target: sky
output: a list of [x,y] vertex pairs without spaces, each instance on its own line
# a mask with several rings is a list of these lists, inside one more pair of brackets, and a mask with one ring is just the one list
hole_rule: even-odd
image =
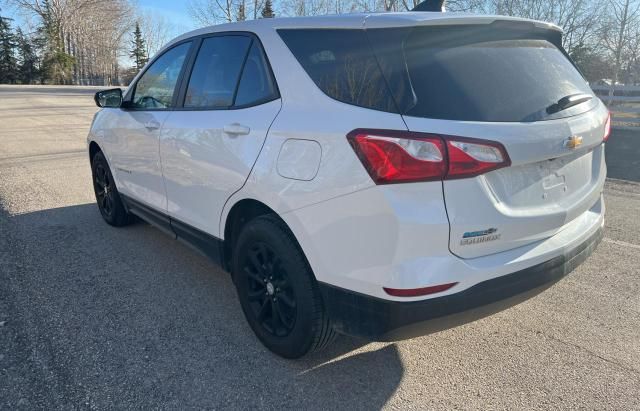
[[196,28],[194,23],[189,16],[187,9],[187,0],[138,0],[139,7],[145,10],[165,16],[172,24],[176,26],[176,36],[190,30]]

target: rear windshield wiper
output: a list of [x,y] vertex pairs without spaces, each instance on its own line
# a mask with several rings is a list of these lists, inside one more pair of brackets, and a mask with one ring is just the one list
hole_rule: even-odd
[[577,94],[569,95],[564,97],[560,99],[555,103],[550,105],[546,109],[547,114],[553,114],[590,100],[594,97],[593,96],[585,93],[579,93]]

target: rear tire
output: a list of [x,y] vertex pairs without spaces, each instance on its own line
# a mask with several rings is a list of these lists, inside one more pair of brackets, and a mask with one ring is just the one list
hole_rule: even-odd
[[94,191],[99,210],[103,218],[108,224],[118,227],[125,226],[131,224],[134,220],[133,216],[127,212],[118,192],[111,172],[108,164],[102,152],[97,152],[91,162]]
[[285,358],[298,358],[308,353],[324,348],[335,339],[336,334],[326,313],[316,280],[299,246],[283,222],[274,216],[261,216],[247,223],[240,233],[233,255],[232,270],[240,302],[247,321],[258,338],[268,349]]

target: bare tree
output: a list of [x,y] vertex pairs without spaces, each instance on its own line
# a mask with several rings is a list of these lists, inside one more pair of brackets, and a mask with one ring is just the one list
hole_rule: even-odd
[[[618,83],[625,56],[629,56],[630,47],[633,43],[633,37],[638,31],[638,26],[640,23],[640,3],[636,0],[609,0],[606,4],[606,12],[599,31],[599,38],[603,47],[611,58],[613,62],[611,69],[611,82],[609,92],[609,103],[613,94],[615,85]],[[636,55],[631,57],[635,59]]]
[[483,0],[450,0],[446,2],[446,10],[454,12],[479,12],[477,13],[487,12],[487,1]]
[[63,80],[57,80],[67,82],[69,78],[75,84],[108,84],[117,83],[119,74],[118,55],[123,46],[123,41],[132,21],[133,11],[129,0],[4,0],[21,12],[38,18],[39,20],[55,27],[49,34],[55,33],[55,38],[48,39],[54,52],[67,57],[73,64],[72,73],[64,73]]
[[141,11],[138,15],[138,20],[146,45],[147,56],[151,58],[156,53],[172,38],[175,37],[176,26],[164,16],[150,11]]
[[237,12],[236,21],[245,21],[246,19],[246,0],[241,0],[239,4]]
[[383,9],[383,5],[382,0],[354,0],[351,6],[351,11],[358,11],[367,13],[372,12],[379,11]]
[[601,2],[594,0],[556,0],[552,1],[538,0],[498,0],[480,1],[468,0],[452,2],[452,9],[460,10],[456,6],[462,4],[468,7],[466,11],[486,12],[494,14],[520,17],[551,22],[562,28],[564,33],[563,40],[563,45],[570,54],[575,47],[583,45],[589,40],[589,36],[593,35],[602,10]]
[[640,82],[640,28],[637,24],[633,29],[630,36],[631,40],[628,45],[623,58],[626,62],[624,69],[623,69],[625,76],[624,80],[629,84],[636,84]]
[[190,15],[199,25],[208,26],[218,24],[225,22],[232,22],[237,14],[237,5],[235,0],[189,0],[187,8]]
[[397,0],[284,0],[279,3],[283,14],[286,16],[311,16],[333,14],[347,13],[357,11],[374,11],[379,9],[380,2],[385,1],[399,1]]

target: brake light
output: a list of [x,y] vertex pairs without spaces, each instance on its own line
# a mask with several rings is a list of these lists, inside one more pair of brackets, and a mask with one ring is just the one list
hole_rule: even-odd
[[447,143],[449,163],[447,179],[454,179],[465,178],[479,175],[500,168],[509,166],[510,162],[509,158],[503,146],[499,143],[485,140],[464,139],[455,137],[455,139],[447,139]]
[[440,180],[446,171],[446,167],[444,143],[440,137],[426,134],[420,135],[408,132],[390,131],[356,130],[348,135],[349,141],[368,172],[376,184],[383,184]]
[[493,170],[511,165],[505,149],[500,143],[484,140],[404,131],[357,129],[348,134],[348,140],[367,171],[376,184],[387,184],[465,178],[475,176]]
[[604,128],[604,132],[603,141],[606,142],[607,142],[610,136],[611,132],[611,113],[609,112],[607,116],[607,117]]

